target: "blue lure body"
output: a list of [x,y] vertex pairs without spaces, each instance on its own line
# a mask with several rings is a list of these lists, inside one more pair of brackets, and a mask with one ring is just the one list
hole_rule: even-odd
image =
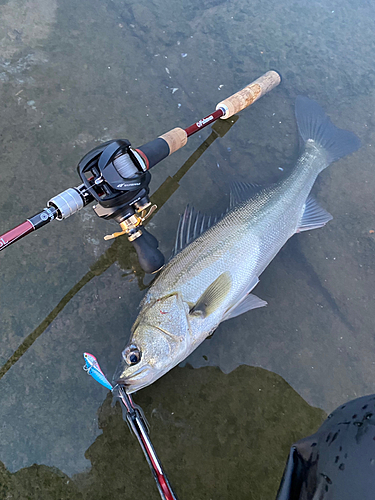
[[101,369],[95,356],[89,353],[85,352],[83,355],[85,362],[84,370],[103,386],[112,391],[113,387],[107,379]]

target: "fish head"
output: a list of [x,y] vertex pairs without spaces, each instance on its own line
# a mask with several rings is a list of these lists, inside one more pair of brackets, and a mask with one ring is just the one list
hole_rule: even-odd
[[114,383],[122,385],[129,394],[139,390],[151,384],[185,358],[187,346],[187,337],[189,333],[189,326],[187,316],[189,312],[189,308],[176,293],[154,301],[150,304],[145,304],[132,328],[132,332],[129,343],[122,352],[122,358],[114,376]]

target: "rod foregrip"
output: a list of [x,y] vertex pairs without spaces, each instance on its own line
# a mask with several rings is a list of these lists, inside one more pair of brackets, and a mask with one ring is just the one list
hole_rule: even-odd
[[281,81],[281,76],[275,71],[271,70],[266,73],[250,84],[238,92],[220,102],[216,107],[216,109],[223,109],[224,114],[220,119],[226,119],[230,117],[249,106],[265,94],[278,85]]
[[164,140],[168,145],[169,149],[169,154],[173,153],[184,146],[187,142],[188,135],[184,129],[177,127],[167,132],[159,137]]

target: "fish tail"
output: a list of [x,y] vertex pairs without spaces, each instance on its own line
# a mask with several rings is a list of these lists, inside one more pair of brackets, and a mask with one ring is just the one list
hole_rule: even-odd
[[304,96],[297,96],[295,106],[295,114],[299,131],[303,141],[313,140],[324,149],[327,155],[327,161],[331,163],[359,149],[360,145],[360,139],[352,132],[341,129],[335,126],[318,103]]

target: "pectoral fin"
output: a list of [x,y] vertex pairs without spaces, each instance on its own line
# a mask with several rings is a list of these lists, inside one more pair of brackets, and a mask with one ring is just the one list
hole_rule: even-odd
[[204,317],[206,317],[213,313],[223,302],[227,296],[231,289],[232,281],[229,273],[225,272],[218,277],[203,293],[194,306],[190,309],[189,314],[200,314]]
[[253,294],[248,294],[245,299],[228,311],[223,320],[224,321],[238,316],[253,309],[263,307],[267,305],[267,302],[261,299]]
[[306,201],[304,210],[297,232],[300,232],[323,227],[323,226],[334,217],[330,214],[320,206],[316,200],[310,195]]

